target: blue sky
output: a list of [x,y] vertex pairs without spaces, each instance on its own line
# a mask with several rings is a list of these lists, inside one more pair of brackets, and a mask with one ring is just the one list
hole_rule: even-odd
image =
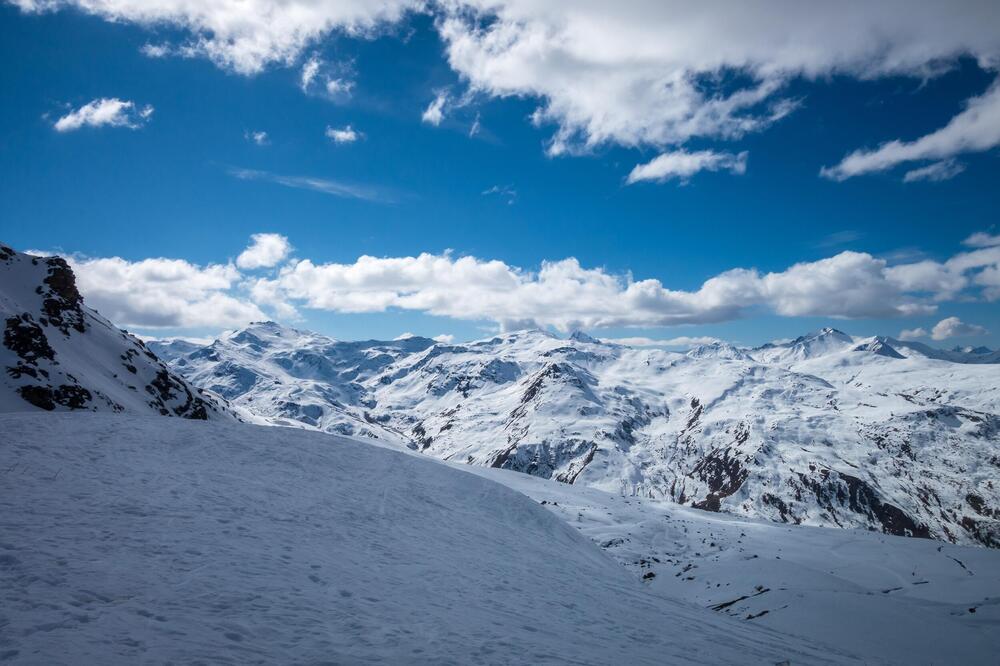
[[[621,30],[646,57],[637,65],[603,41],[594,46],[596,60],[542,57],[518,47],[532,25],[561,48],[581,30],[558,34],[564,23],[587,26],[595,17],[540,14],[518,2],[494,13],[449,3],[397,14],[376,2],[361,28],[334,14],[329,29],[290,37],[274,27],[228,22],[235,3],[213,0],[214,17],[187,16],[170,0],[80,12],[71,1],[46,4],[0,4],[0,81],[8,101],[0,109],[0,239],[14,247],[71,254],[88,300],[125,327],[150,335],[208,335],[259,313],[340,338],[392,338],[404,332],[471,339],[503,326],[580,327],[603,337],[714,337],[754,344],[831,324],[855,334],[901,333],[935,344],[1000,344],[998,205],[1000,106],[992,100],[1000,45],[998,12],[958,3],[952,24],[918,15],[902,36],[875,37],[854,56],[833,48],[804,56],[768,52],[750,40],[728,63],[658,52],[642,43],[644,24],[674,17],[631,23],[642,12],[622,10]],[[255,233],[288,239],[261,267],[235,263]],[[708,55],[715,39],[741,45],[726,22],[702,39]],[[685,85],[662,94],[661,72],[684,74]],[[804,16],[788,28],[805,34],[824,18]],[[857,12],[856,24],[877,27],[888,17]],[[973,127],[963,126],[963,111],[982,99]],[[440,122],[425,112],[439,94],[444,100]],[[265,47],[249,55],[239,46],[245,37]],[[743,93],[755,96],[752,104],[728,107]],[[164,6],[152,23],[147,14],[158,2]],[[483,44],[491,31],[507,41]],[[724,274],[721,288],[702,286]]]

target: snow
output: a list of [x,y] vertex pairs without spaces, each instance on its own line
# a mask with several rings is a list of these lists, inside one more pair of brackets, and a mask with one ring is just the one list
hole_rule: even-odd
[[649,587],[545,507],[497,483],[424,458],[305,430],[112,414],[0,414],[4,471],[0,478],[0,592],[3,598],[0,652],[10,663],[333,663],[484,664],[850,663],[852,648],[820,645],[669,598]]
[[774,524],[709,513],[662,501],[620,496],[503,470],[471,468],[474,472],[527,494],[570,524],[646,582],[651,592],[693,603],[744,621],[853,651],[869,663],[928,664],[992,664],[1000,650],[1000,551],[852,530],[836,530]]
[[[1000,545],[1000,456],[1000,365],[932,358],[890,339],[857,339],[831,328],[759,349],[739,349],[727,344],[707,345],[686,354],[605,344],[577,337],[566,340],[542,331],[520,331],[462,344],[435,344],[431,341],[342,343],[271,325],[282,334],[267,338],[255,326],[174,361],[173,367],[197,385],[222,392],[264,422],[290,424],[370,438],[446,460],[513,470],[621,494],[666,499],[753,518],[828,527],[868,528],[965,544]],[[239,343],[245,333],[259,342]]]

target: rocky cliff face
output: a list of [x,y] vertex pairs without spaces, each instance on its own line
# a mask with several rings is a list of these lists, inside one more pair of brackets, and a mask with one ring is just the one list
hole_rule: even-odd
[[37,257],[19,253],[0,244],[0,320],[4,326],[0,351],[0,411],[46,410],[143,411],[194,419],[235,419],[235,415],[222,401],[178,376],[137,338],[117,328],[86,305],[76,286],[74,273],[61,257]]

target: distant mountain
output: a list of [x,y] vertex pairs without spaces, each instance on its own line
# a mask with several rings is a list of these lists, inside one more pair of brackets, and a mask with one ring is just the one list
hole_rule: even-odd
[[420,338],[386,342],[345,343],[268,322],[226,335],[214,344],[178,357],[172,366],[195,384],[218,392],[269,422],[367,436],[452,461],[507,469],[624,494],[670,499],[696,507],[777,521],[836,527],[862,527],[891,533],[1000,547],[1000,395],[996,366],[939,360],[888,338],[860,340],[829,327],[787,343],[748,350],[722,344],[700,347],[687,354],[601,343],[578,336],[567,340],[542,331],[521,331],[463,344],[439,344]]
[[0,244],[0,315],[4,327],[0,358],[0,412],[25,411],[35,409],[147,412],[193,419],[235,419],[235,415],[222,402],[178,376],[137,338],[117,328],[86,305],[77,289],[73,272],[61,257],[32,257]]
[[225,334],[208,346],[192,348],[191,342],[180,340],[150,343],[150,347],[163,357],[172,359],[173,367],[194,383],[226,398],[235,406],[270,423],[313,428],[332,433],[372,438],[405,445],[410,439],[372,419],[367,411],[373,405],[365,384],[399,358],[431,347],[435,341],[426,338],[410,337],[393,341],[340,342],[318,334],[284,327],[274,322],[256,322],[243,329]]

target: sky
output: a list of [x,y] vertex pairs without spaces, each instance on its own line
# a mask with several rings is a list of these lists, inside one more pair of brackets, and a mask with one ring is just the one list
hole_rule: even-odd
[[20,250],[67,256],[87,302],[124,328],[145,335],[207,337],[254,320],[271,319],[341,339],[392,338],[409,333],[462,341],[528,326],[680,346],[715,338],[753,345],[830,325],[856,335],[902,336],[939,346],[1000,344],[1000,82],[1000,11],[993,2],[706,3],[515,0],[449,2],[272,0],[0,0],[0,226],[0,240]]

